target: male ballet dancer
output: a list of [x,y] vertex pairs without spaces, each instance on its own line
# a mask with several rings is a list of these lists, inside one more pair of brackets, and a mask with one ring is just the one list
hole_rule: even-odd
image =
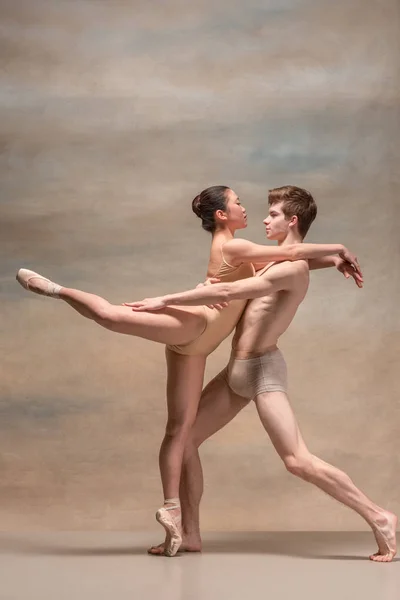
[[[262,423],[288,471],[315,485],[362,516],[371,527],[378,545],[378,551],[369,558],[374,561],[390,562],[396,554],[396,516],[375,504],[360,491],[346,474],[310,453],[303,439],[287,396],[286,367],[282,354],[277,347],[278,339],[288,328],[307,292],[309,281],[309,265],[305,259],[292,262],[270,263],[254,277],[231,283],[218,283],[185,292],[128,304],[135,310],[156,310],[172,305],[196,305],[224,303],[234,299],[250,299],[239,323],[232,344],[232,353],[228,366],[209,383],[203,392],[196,420],[186,448],[180,495],[183,523],[183,532],[179,527],[180,506],[178,502],[174,514],[176,526],[167,537],[164,543],[149,550],[151,554],[163,554],[171,536],[183,536],[180,550],[200,551],[199,507],[203,489],[203,479],[198,447],[204,441],[231,421],[250,400],[254,400]],[[316,215],[316,206],[310,192],[293,186],[287,186],[269,191],[269,216],[264,220],[268,240],[276,240],[280,245],[301,243]],[[352,275],[361,288],[362,280],[357,274],[359,267],[354,256],[354,264],[344,268],[346,277]],[[338,265],[339,257],[327,257],[318,261],[320,267]]]

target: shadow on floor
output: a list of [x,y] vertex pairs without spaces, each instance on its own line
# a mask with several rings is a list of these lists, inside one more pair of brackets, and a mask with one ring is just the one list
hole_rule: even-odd
[[[376,551],[375,541],[372,534],[367,532],[238,532],[230,534],[222,533],[205,534],[203,544],[203,554],[259,554],[327,560],[363,561],[369,560],[368,556]],[[104,537],[108,532],[99,532],[97,540],[95,532],[90,533],[90,544],[83,540],[84,534],[77,532],[76,539],[71,540],[71,534],[65,535],[61,532],[51,536],[56,539],[46,540],[38,533],[36,538],[33,534],[0,535],[0,553],[16,554],[64,556],[130,556],[139,555],[146,556],[146,550],[152,543],[150,535],[132,533],[132,546],[125,531],[122,535],[125,543],[113,543],[115,532],[107,545],[104,545]],[[198,553],[188,554],[181,553],[178,557],[199,555]],[[399,561],[400,557],[393,560]]]

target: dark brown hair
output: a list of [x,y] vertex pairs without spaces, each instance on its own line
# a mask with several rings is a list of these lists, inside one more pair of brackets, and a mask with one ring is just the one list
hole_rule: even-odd
[[282,210],[286,218],[289,219],[293,216],[297,216],[298,220],[298,230],[303,239],[305,237],[309,229],[317,214],[317,206],[311,194],[307,190],[294,186],[289,185],[269,190],[268,199],[269,206],[271,206],[277,203],[283,202]]
[[207,231],[212,233],[216,230],[215,213],[218,210],[226,211],[226,191],[230,189],[228,186],[213,186],[204,190],[197,196],[196,196],[192,202],[192,210],[202,221],[202,227]]

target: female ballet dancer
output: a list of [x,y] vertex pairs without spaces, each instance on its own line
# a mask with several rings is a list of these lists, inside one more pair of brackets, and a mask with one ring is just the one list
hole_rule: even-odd
[[[167,379],[167,402],[168,416],[165,435],[160,448],[159,462],[165,504],[156,512],[156,518],[166,531],[165,556],[174,556],[181,544],[182,539],[179,491],[183,454],[188,434],[195,419],[202,389],[206,358],[233,330],[245,307],[246,300],[235,300],[221,310],[210,307],[169,307],[155,313],[135,312],[127,306],[112,305],[101,297],[79,290],[64,287],[53,282],[32,271],[20,269],[17,275],[18,282],[26,289],[39,294],[61,299],[68,303],[74,310],[110,331],[136,336],[166,345]],[[318,258],[339,253],[342,259],[351,263],[354,257],[341,245],[301,244],[290,246],[265,246],[234,238],[235,232],[248,226],[246,212],[235,192],[227,186],[214,186],[202,191],[192,202],[193,211],[202,221],[202,227],[213,235],[207,273],[207,278],[216,278],[222,281],[234,281],[253,276],[257,269],[272,261]]]

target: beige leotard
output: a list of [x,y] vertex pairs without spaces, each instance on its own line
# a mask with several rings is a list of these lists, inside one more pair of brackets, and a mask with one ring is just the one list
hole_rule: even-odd
[[[214,351],[225,338],[232,332],[238,321],[245,307],[247,300],[233,300],[223,310],[211,309],[206,306],[202,306],[204,313],[204,330],[195,340],[183,345],[169,345],[168,348],[179,354],[186,355],[207,355]],[[256,271],[251,263],[243,263],[238,266],[233,266],[226,262],[222,252],[222,261],[218,271],[212,276],[220,279],[221,282],[232,282],[254,276]]]

